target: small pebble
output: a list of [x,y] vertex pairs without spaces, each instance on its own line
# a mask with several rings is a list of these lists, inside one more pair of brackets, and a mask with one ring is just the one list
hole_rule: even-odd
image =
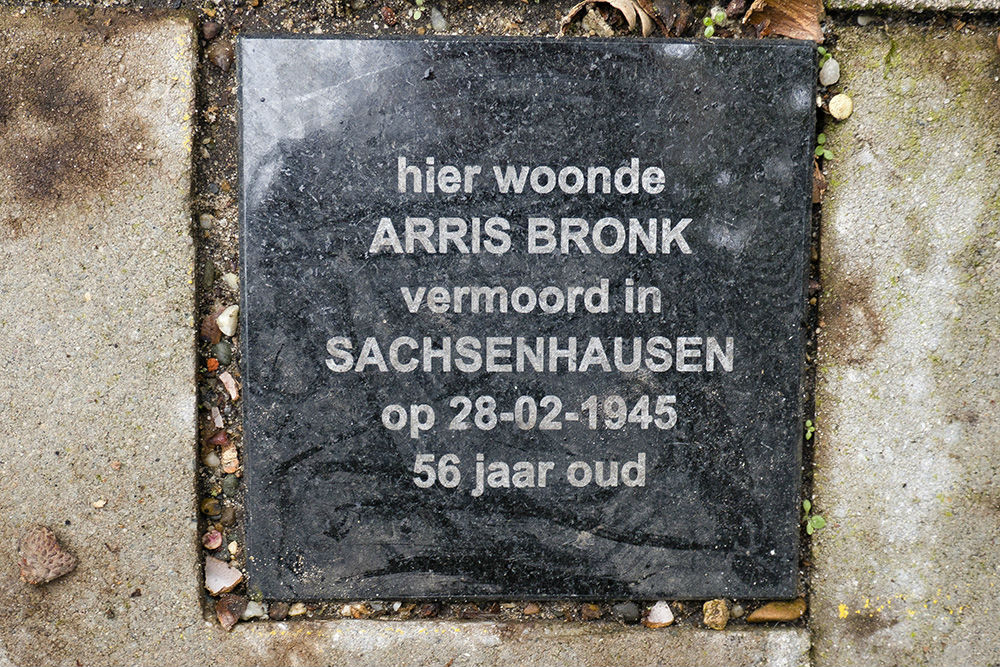
[[207,467],[213,468],[217,467],[221,464],[221,460],[214,450],[208,452],[203,456],[202,461]]
[[741,618],[745,612],[744,608],[741,605],[737,604],[732,607],[731,612],[731,618]]
[[238,324],[239,306],[234,305],[226,308],[217,316],[216,323],[220,331],[227,336],[233,336],[236,332]]
[[730,615],[728,604],[726,600],[720,599],[715,599],[704,603],[703,608],[703,621],[705,625],[715,630],[723,630],[729,621]]
[[228,433],[224,430],[219,430],[206,440],[206,444],[212,446],[221,446],[225,445],[229,442]]
[[445,32],[450,28],[449,23],[442,13],[436,6],[430,9],[430,17],[432,28],[437,32]]
[[659,628],[671,625],[674,621],[674,616],[667,601],[658,601],[650,609],[643,623],[646,627],[653,628]]
[[268,612],[268,617],[273,620],[277,621],[281,621],[287,618],[289,610],[289,604],[284,602],[274,602],[269,605]]
[[230,273],[223,274],[222,277],[223,282],[232,290],[238,290],[239,285],[238,280],[238,276],[234,273],[228,272]]
[[243,579],[243,575],[241,571],[231,566],[227,563],[212,556],[206,556],[205,565],[205,587],[209,592],[213,596],[228,592],[234,589]]
[[224,427],[224,422],[220,411],[217,406],[212,406],[211,410],[211,414],[215,427],[220,429]]
[[393,603],[392,608],[393,612],[398,612],[402,606],[402,602],[397,601]]
[[108,501],[105,498],[101,497],[92,503],[92,506],[96,509],[100,509],[106,506]]
[[541,610],[540,606],[535,603],[529,603],[523,608],[522,613],[526,615],[534,615],[538,614]]
[[235,541],[231,541],[227,546],[229,553],[233,556],[235,556],[239,549],[238,543]]
[[239,478],[233,474],[227,474],[222,481],[222,486],[223,492],[227,497],[231,497],[235,496],[239,488]]
[[833,58],[829,58],[821,69],[819,75],[820,84],[824,86],[830,86],[835,84],[839,81],[840,75],[840,67],[838,61]]
[[341,616],[357,619],[364,618],[370,616],[372,612],[371,607],[366,603],[355,603],[344,605],[340,610]]
[[205,548],[211,550],[217,549],[221,546],[223,539],[222,535],[219,531],[211,530],[202,535],[202,543]]
[[853,101],[848,95],[841,93],[833,97],[829,103],[829,110],[831,115],[838,120],[843,120],[849,117],[853,111]]
[[856,21],[859,26],[864,27],[870,24],[875,21],[875,17],[871,15],[867,14],[861,14],[857,16]]
[[221,25],[217,22],[211,21],[203,24],[202,29],[202,33],[205,40],[210,40],[215,38],[219,33],[221,29]]
[[232,348],[230,343],[226,341],[222,341],[212,346],[211,351],[213,357],[217,359],[220,365],[225,366],[230,365],[232,358]]
[[305,604],[300,602],[296,602],[289,607],[288,612],[288,616],[293,617],[303,615],[307,613],[307,608]]
[[225,630],[230,631],[235,625],[244,612],[248,604],[247,599],[242,596],[226,594],[222,596],[216,603],[215,607],[218,619]]
[[612,608],[613,613],[621,620],[625,623],[630,624],[634,624],[639,622],[641,618],[641,611],[638,605],[634,602],[625,602],[614,605]]
[[806,603],[803,598],[799,598],[793,601],[777,601],[768,603],[749,614],[746,620],[751,623],[793,621],[801,617],[806,612]]
[[214,216],[208,213],[202,213],[199,217],[199,224],[202,230],[208,230],[212,228],[214,221]]
[[232,44],[227,40],[220,40],[212,43],[206,50],[205,53],[209,60],[217,67],[224,72],[230,69],[234,56],[234,50]]
[[234,507],[228,506],[223,508],[218,522],[224,526],[230,526],[234,524],[236,517]]
[[237,448],[235,443],[229,442],[221,448],[220,457],[221,464],[224,472],[229,473],[235,473],[239,467],[239,457]]
[[201,512],[206,515],[211,516],[219,516],[222,512],[222,507],[218,500],[214,498],[206,498],[201,504]]
[[23,532],[18,543],[20,575],[23,580],[32,585],[45,584],[74,570],[77,565],[77,558],[62,547],[52,530],[43,525],[32,525]]
[[249,620],[255,618],[262,618],[267,616],[267,611],[262,603],[254,601],[249,601],[241,616],[241,620]]
[[580,612],[581,619],[586,621],[599,619],[602,615],[602,610],[597,604],[590,603],[582,605]]
[[238,387],[237,386],[235,380],[228,371],[224,371],[219,376],[219,380],[223,385],[229,395],[231,400],[236,401],[239,397]]

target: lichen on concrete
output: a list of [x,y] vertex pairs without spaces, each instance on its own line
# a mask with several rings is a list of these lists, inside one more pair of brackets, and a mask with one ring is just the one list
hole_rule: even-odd
[[995,148],[1000,140],[1000,61],[993,35],[894,27],[887,32],[852,29],[841,31],[837,51],[844,73],[840,86],[854,97],[856,110],[850,121],[827,128],[828,146],[836,155],[829,168],[831,183],[823,211],[820,319],[825,322],[819,344],[814,506],[830,523],[814,537],[812,620],[815,664],[994,664],[1000,661],[997,586],[1000,563],[1000,452],[996,445],[996,400],[1000,392],[1000,294],[1000,206],[1000,165]]

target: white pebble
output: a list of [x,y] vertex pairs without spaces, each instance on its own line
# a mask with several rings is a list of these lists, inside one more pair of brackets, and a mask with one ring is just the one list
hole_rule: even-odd
[[446,32],[449,28],[449,24],[447,20],[437,7],[433,7],[430,11],[430,17],[432,28],[437,32]]
[[848,95],[841,93],[833,97],[829,103],[829,110],[831,115],[838,120],[843,120],[849,117],[853,111],[853,101]]
[[223,282],[232,290],[238,290],[239,283],[238,282],[238,276],[234,273],[228,272],[230,273],[225,273],[222,277]]
[[305,603],[297,602],[292,604],[288,611],[288,616],[293,617],[302,615],[306,613],[307,609]]
[[207,466],[213,468],[217,467],[222,464],[219,457],[213,450],[206,454],[203,458],[203,463]]
[[242,620],[248,620],[254,618],[261,618],[266,616],[266,609],[262,603],[254,601],[249,601],[246,608],[241,616]]
[[875,21],[875,17],[871,15],[866,14],[862,14],[857,16],[856,21],[859,26],[863,27],[868,25]]
[[231,566],[227,563],[210,556],[206,556],[205,573],[205,586],[209,593],[214,596],[231,591],[242,581],[243,575],[241,571]]
[[665,627],[673,623],[674,617],[667,601],[657,601],[649,611],[645,620],[645,626],[653,628]]
[[830,86],[835,84],[839,81],[840,75],[840,67],[838,61],[833,58],[829,58],[821,69],[819,75],[820,84],[824,86]]
[[238,324],[239,307],[235,305],[226,308],[217,318],[216,322],[219,329],[225,336],[233,336],[236,332]]
[[199,216],[199,224],[203,230],[207,230],[211,228],[214,221],[214,217],[208,213],[204,213]]

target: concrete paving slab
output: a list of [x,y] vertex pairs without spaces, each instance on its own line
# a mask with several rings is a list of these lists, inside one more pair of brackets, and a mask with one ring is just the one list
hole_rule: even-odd
[[[0,417],[0,654],[19,664],[103,663],[160,660],[172,652],[172,630],[200,619],[195,507],[194,259],[189,202],[195,39],[191,20],[163,15],[147,19],[114,13],[41,12],[4,9],[0,17]],[[19,582],[16,553],[19,532],[33,521],[51,526],[81,561],[76,572],[41,589]]]
[[[525,666],[572,665],[660,665],[804,667],[809,664],[809,632],[798,628],[750,629],[718,632],[713,630],[674,627],[657,630],[621,626],[613,623],[527,624],[503,624],[483,622],[392,622],[349,620],[323,623],[279,623],[239,626],[233,637],[247,657],[258,664],[435,665]],[[231,656],[229,645],[222,651]]]
[[879,10],[900,12],[945,11],[979,13],[987,13],[1000,11],[1000,0],[825,0],[825,7],[830,10]]
[[829,165],[830,188],[823,209],[821,319],[823,323],[818,364],[815,509],[829,524],[814,537],[811,621],[816,665],[980,665],[1000,663],[998,576],[1000,569],[1000,422],[996,404],[1000,394],[1000,156],[1000,58],[992,35],[898,28],[887,31],[842,30],[837,50],[843,73],[841,88],[854,98],[854,116],[825,130],[835,158]]

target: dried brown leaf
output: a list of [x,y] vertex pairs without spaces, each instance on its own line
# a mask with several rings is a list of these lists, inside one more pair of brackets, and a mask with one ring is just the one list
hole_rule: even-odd
[[654,6],[667,31],[666,35],[679,37],[688,33],[695,20],[694,13],[689,4],[684,0],[653,0]]
[[219,307],[203,319],[200,329],[200,334],[203,340],[213,345],[219,343],[223,334],[217,324],[217,318],[225,308]]
[[[630,31],[635,29],[638,20],[643,36],[648,36],[658,27],[664,36],[677,36],[680,32],[670,33],[670,25],[666,24],[651,0],[583,0],[571,8],[560,22],[560,34],[565,34],[566,29],[577,17],[580,13],[589,8],[602,5],[612,8],[622,15]],[[670,23],[674,23],[675,15],[682,15],[684,11],[674,12],[673,7],[681,5],[690,12],[689,8],[684,0],[656,0],[671,5]]]
[[635,28],[637,16],[636,6],[633,0],[606,0],[607,4],[618,10],[622,14],[625,19],[630,31]]
[[572,7],[561,20],[559,34],[561,35],[565,33],[566,28],[587,6],[591,4],[591,0],[583,0]]
[[812,203],[821,203],[826,191],[828,184],[827,180],[818,166],[818,163],[814,158],[813,163],[814,168],[813,173]]
[[[683,9],[691,10],[684,0],[634,0],[639,9],[647,15],[652,23],[656,26],[665,37],[680,36],[681,30],[671,30],[675,27],[680,26],[683,22],[675,19],[683,15]],[[653,26],[648,26],[650,34]]]
[[640,8],[636,11],[641,21],[642,29],[642,35],[647,38],[652,32],[654,27],[654,23],[651,17],[643,10]]
[[749,23],[756,27],[762,37],[774,35],[823,43],[824,38],[819,21],[824,17],[822,0],[754,0],[743,19],[744,24]]

